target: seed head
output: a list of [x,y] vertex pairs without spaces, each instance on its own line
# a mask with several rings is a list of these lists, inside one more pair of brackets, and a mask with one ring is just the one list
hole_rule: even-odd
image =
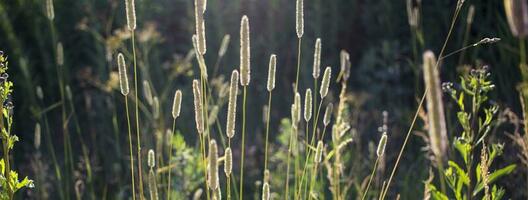
[[314,52],[313,73],[312,74],[312,76],[315,78],[313,79],[318,79],[320,75],[320,67],[321,49],[321,40],[322,39],[318,38],[316,40]]
[[328,125],[330,122],[333,110],[333,104],[331,103],[329,103],[326,108],[325,111],[324,117],[323,119],[323,123],[325,127],[328,126]]
[[475,12],[475,7],[474,5],[470,5],[467,16],[466,21],[468,25],[471,25],[473,21]]
[[376,153],[378,157],[384,156],[382,155],[384,154],[387,140],[387,134],[384,132],[379,142]]
[[296,29],[297,37],[300,38],[303,36],[304,30],[304,13],[303,4],[303,0],[297,0],[296,3]]
[[225,54],[228,48],[230,41],[230,36],[231,35],[227,34],[223,36],[222,42],[220,48],[218,52],[219,57],[223,57]]
[[193,91],[194,103],[195,119],[197,131],[200,135],[204,132],[203,115],[203,107],[201,89],[201,84],[196,80],[197,79],[193,80]]
[[444,110],[442,99],[441,80],[440,82],[439,72],[437,67],[435,55],[430,51],[426,51],[423,56],[424,64],[424,78],[426,87],[430,91],[426,94],[427,106],[427,113],[429,124],[429,135],[431,148],[434,154],[438,159],[443,160],[448,147],[447,141],[447,133]]
[[330,82],[331,76],[331,69],[329,66],[325,69],[321,85],[320,92],[321,99],[322,99],[328,94],[328,90]]
[[150,105],[153,105],[153,97],[150,85],[148,81],[147,80],[143,80],[143,92],[144,98],[148,101],[146,102]]
[[265,169],[264,172],[264,177],[263,179],[264,183],[269,183],[270,179],[270,171],[267,169]]
[[180,90],[177,90],[175,93],[173,104],[172,111],[172,115],[174,119],[178,118],[180,114],[181,109],[182,93]]
[[341,72],[340,72],[343,77],[343,78],[345,81],[348,80],[350,73],[350,56],[348,52],[344,50],[341,50],[340,56]]
[[205,26],[204,19],[203,15],[205,11],[205,1],[203,0],[196,0],[194,1],[195,7],[195,23],[196,27],[197,43],[197,51],[200,55],[204,55],[206,52],[206,47],[205,30]]
[[155,165],[155,153],[153,149],[150,149],[148,152],[148,163],[147,163],[150,168],[153,168]]
[[262,200],[269,200],[270,196],[270,189],[269,184],[270,183],[266,182],[263,184],[262,193]]
[[57,53],[56,57],[57,55],[56,61],[57,59],[57,63],[59,66],[63,66],[64,64],[64,53],[63,46],[61,42],[60,41],[57,45]]
[[195,51],[195,55],[197,59],[199,66],[201,74],[204,78],[206,78],[208,77],[206,64],[202,54],[199,53],[199,38],[196,36],[198,35],[193,35],[192,38],[193,46]]
[[41,100],[43,100],[44,94],[41,86],[37,86],[36,89],[36,93],[37,97]]
[[307,123],[311,118],[312,114],[312,93],[311,89],[307,89],[306,92],[305,96],[304,113],[304,118]]
[[118,62],[118,66],[119,74],[120,85],[121,93],[125,96],[127,96],[129,92],[128,76],[127,75],[125,62],[124,57],[122,53],[119,53],[117,58]]
[[267,89],[270,93],[275,87],[275,81],[276,63],[276,55],[274,54],[272,54],[269,61],[269,67],[267,83]]
[[301,97],[299,93],[297,92],[295,96],[294,104],[296,105],[296,118],[295,116],[296,121],[294,122],[298,123],[299,123],[299,122],[301,118]]
[[34,131],[34,145],[35,149],[39,149],[40,148],[41,140],[41,128],[39,123],[36,123]]
[[241,83],[242,86],[246,86],[249,84],[250,80],[250,32],[248,16],[244,15],[241,20],[240,35],[240,71],[241,75],[240,79]]
[[54,12],[54,5],[53,0],[46,0],[46,17],[50,20],[54,20],[55,15]]
[[209,181],[209,185],[212,190],[214,190],[218,188],[219,184],[218,165],[217,160],[218,162],[218,151],[216,142],[213,138],[209,143],[208,162],[208,167],[209,167],[208,171],[209,177],[208,175]]
[[295,131],[296,130],[298,125],[297,121],[299,120],[296,119],[297,115],[296,112],[297,114],[297,106],[294,104],[292,104],[291,107],[291,113],[292,123],[292,127]]
[[135,0],[125,0],[126,13],[127,17],[127,22],[128,28],[131,32],[132,31],[136,29],[136,22],[135,5]]
[[233,164],[232,157],[232,152],[230,147],[227,147],[225,150],[225,156],[224,167],[224,171],[227,177],[229,177],[232,172],[232,162]]
[[322,161],[323,147],[323,143],[321,140],[319,141],[318,142],[314,158],[314,162],[316,163],[320,163]]
[[72,101],[73,96],[72,95],[71,89],[69,85],[67,85],[65,86],[65,90],[66,98],[70,101]]
[[153,106],[152,104],[153,110],[153,115],[154,119],[158,119],[160,114],[160,105],[159,100],[157,96],[156,95],[153,99]]
[[235,133],[235,129],[236,113],[237,102],[238,84],[239,74],[237,70],[233,70],[231,76],[229,92],[228,111],[227,122],[226,131],[227,137],[231,138],[233,137]]

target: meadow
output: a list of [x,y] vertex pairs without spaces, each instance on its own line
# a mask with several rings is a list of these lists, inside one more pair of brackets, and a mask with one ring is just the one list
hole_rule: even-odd
[[2,0],[0,4],[0,142],[0,200],[25,199],[130,199],[134,200],[185,199],[263,199],[336,199],[376,199],[487,200],[528,199],[528,106],[528,64],[525,39],[528,34],[528,0],[481,1],[461,0],[439,1],[406,0],[394,1],[331,0],[158,0]]

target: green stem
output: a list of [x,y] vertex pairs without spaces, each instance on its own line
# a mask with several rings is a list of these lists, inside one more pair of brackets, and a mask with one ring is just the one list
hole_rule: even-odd
[[139,196],[141,200],[145,199],[144,198],[143,178],[142,175],[141,142],[140,130],[139,117],[139,110],[138,91],[138,87],[137,66],[136,56],[135,39],[135,35],[134,31],[131,31],[132,43],[133,56],[134,76],[134,82],[135,92],[134,90],[135,98],[135,112],[136,124],[137,146],[137,154],[138,166],[139,188]]
[[377,167],[380,157],[376,157],[378,158],[376,160],[370,176],[369,179],[369,181],[366,188],[364,192],[361,200],[365,200],[366,197],[368,193],[369,189],[370,186],[373,178],[375,174]]
[[295,88],[294,95],[298,90],[298,84],[300,68],[301,56],[301,46],[302,38],[298,38],[298,47],[297,64],[297,68],[296,75]]
[[134,166],[133,147],[132,142],[132,138],[130,121],[129,108],[128,103],[128,99],[126,95],[125,97],[125,106],[127,118],[128,135],[129,139],[130,160],[131,174],[132,193],[133,200],[137,199],[136,198],[135,192],[136,194],[135,185]]
[[244,165],[245,141],[245,137],[246,117],[246,102],[247,90],[247,86],[244,86],[243,93],[243,110],[242,129],[242,141],[241,152],[240,179],[240,199],[243,199],[243,195],[244,169]]
[[[172,168],[169,168],[168,176],[167,187],[167,200],[170,200],[171,188],[171,174]],[[168,166],[171,166],[172,154],[173,149],[173,145],[172,141],[169,141],[170,146],[169,149]],[[176,118],[174,118],[173,123],[171,135],[172,133],[172,137],[173,136],[175,132],[176,122]]]
[[[310,150],[308,147],[307,149],[308,153],[307,154],[301,177],[301,187],[299,187],[297,192],[300,194],[302,186],[302,182],[303,182],[306,175],[307,168],[309,159],[313,150]],[[314,147],[316,132],[316,128],[318,120],[320,110],[322,106],[322,101],[323,103],[322,99],[317,109],[317,113],[316,116],[314,123],[314,129],[310,143],[310,146]],[[317,96],[316,94],[315,96]]]
[[270,90],[269,94],[268,105],[267,113],[266,128],[265,145],[265,155],[264,170],[267,170],[268,152],[268,144],[270,120],[271,105],[272,99],[272,93]]

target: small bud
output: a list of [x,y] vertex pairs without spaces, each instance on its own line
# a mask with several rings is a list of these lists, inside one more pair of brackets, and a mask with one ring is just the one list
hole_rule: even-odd
[[150,149],[148,152],[148,163],[147,163],[150,168],[153,168],[155,165],[155,154],[154,150]]

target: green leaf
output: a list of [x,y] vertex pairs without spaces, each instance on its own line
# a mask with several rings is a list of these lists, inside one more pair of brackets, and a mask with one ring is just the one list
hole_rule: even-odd
[[[510,174],[516,167],[516,165],[515,164],[511,164],[501,169],[497,170],[490,174],[488,178],[489,180],[488,185],[490,185],[495,181],[501,177]],[[479,183],[475,189],[474,188],[473,195],[474,195],[478,194],[484,187],[483,182]]]
[[469,153],[471,149],[471,145],[469,144],[464,140],[460,138],[456,138],[454,141],[455,150],[456,149],[457,149],[466,164],[468,163],[468,159]]

